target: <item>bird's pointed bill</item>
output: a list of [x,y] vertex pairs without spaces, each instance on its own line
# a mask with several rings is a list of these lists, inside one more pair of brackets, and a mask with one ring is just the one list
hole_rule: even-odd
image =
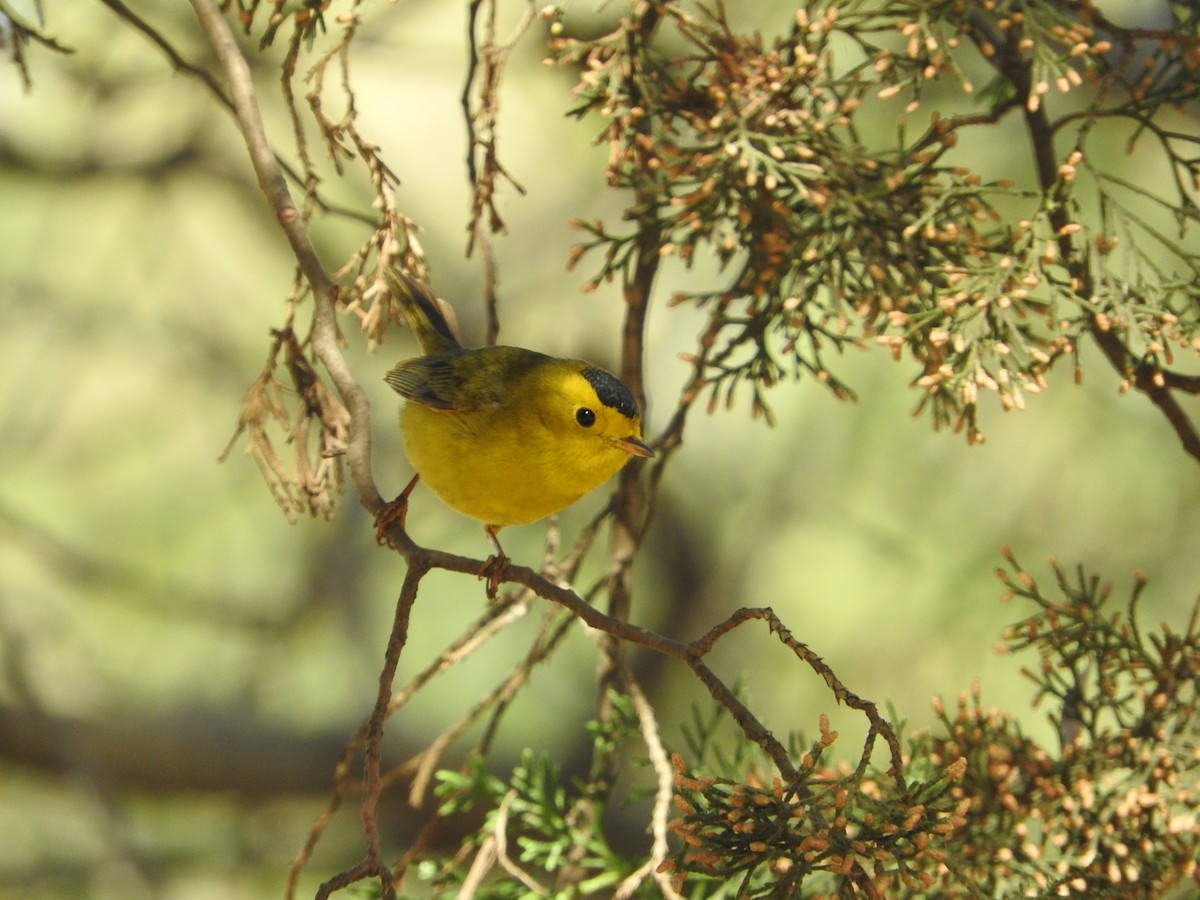
[[615,444],[621,449],[635,456],[650,458],[655,456],[654,452],[649,446],[639,439],[632,437],[615,440]]

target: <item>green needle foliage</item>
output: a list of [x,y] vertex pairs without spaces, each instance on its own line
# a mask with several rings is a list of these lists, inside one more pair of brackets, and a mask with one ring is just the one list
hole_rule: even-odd
[[[426,859],[417,867],[417,877],[440,894],[461,891],[471,877],[469,865],[483,853],[497,856],[510,879],[489,879],[489,887],[475,895],[495,899],[553,895],[552,883],[567,884],[557,892],[562,896],[586,896],[610,890],[636,868],[639,861],[622,855],[610,845],[607,833],[594,825],[611,799],[597,779],[565,779],[560,766],[548,756],[526,749],[507,781],[491,774],[480,757],[461,771],[443,771],[438,774],[439,815],[448,817],[476,810],[485,813],[482,827],[451,860]],[[638,738],[637,722],[624,696],[613,694],[614,714],[606,723],[591,722],[597,758],[602,758],[619,745]]]

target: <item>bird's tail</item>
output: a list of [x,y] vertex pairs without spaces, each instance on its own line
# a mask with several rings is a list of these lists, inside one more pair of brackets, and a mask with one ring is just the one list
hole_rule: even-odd
[[456,334],[456,318],[452,307],[435,296],[424,283],[394,268],[389,268],[386,273],[387,282],[399,304],[407,324],[419,343],[425,355],[443,353],[458,349],[462,346]]

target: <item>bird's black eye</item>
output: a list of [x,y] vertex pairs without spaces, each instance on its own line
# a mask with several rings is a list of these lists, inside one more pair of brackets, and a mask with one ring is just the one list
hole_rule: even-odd
[[578,424],[586,428],[590,428],[596,421],[596,413],[591,409],[585,407],[577,410],[575,417]]

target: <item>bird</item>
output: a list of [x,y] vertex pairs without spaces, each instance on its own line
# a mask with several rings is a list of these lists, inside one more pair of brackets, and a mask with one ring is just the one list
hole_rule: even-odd
[[397,269],[388,268],[385,279],[424,355],[396,363],[384,379],[404,400],[399,417],[405,452],[417,475],[376,521],[381,537],[388,520],[405,516],[408,495],[420,479],[449,507],[481,523],[495,551],[479,574],[488,577],[488,594],[493,598],[508,560],[496,535],[503,527],[535,522],[568,506],[609,479],[633,457],[652,458],[655,452],[642,438],[640,409],[632,392],[612,372],[580,359],[560,358],[517,346],[464,347],[459,341],[441,304],[426,284]]

